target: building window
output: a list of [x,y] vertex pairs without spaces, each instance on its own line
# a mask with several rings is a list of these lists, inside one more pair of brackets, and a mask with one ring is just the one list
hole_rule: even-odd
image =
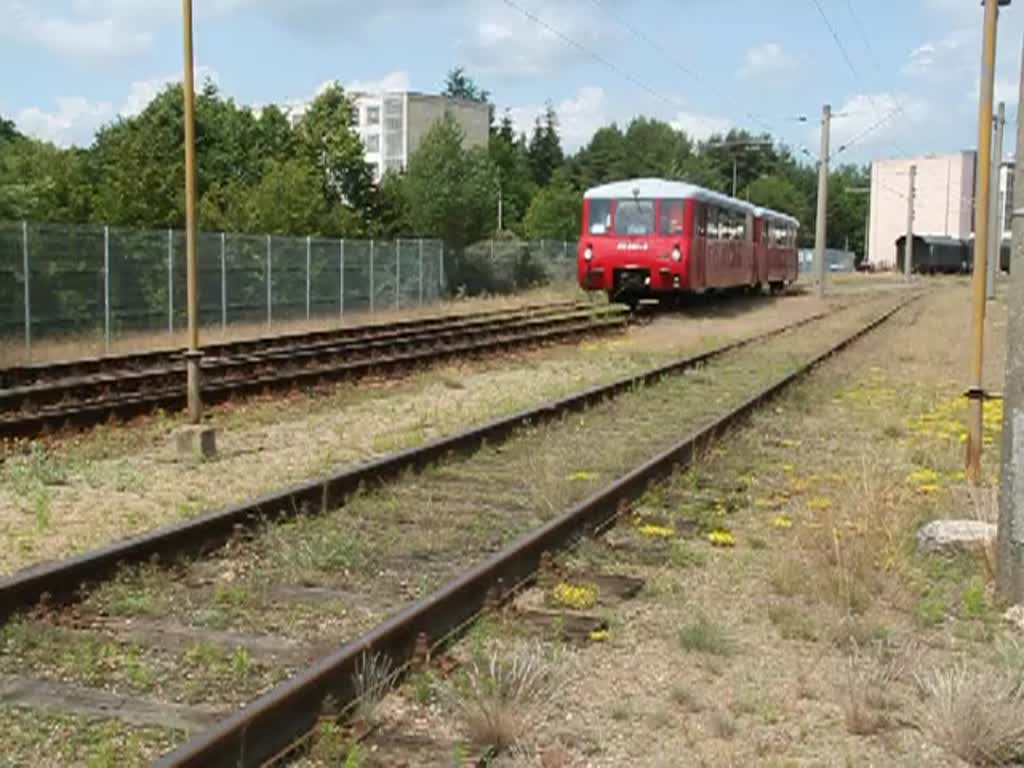
[[376,153],[380,151],[380,134],[368,134],[364,139],[365,147],[367,152]]
[[380,124],[380,107],[376,106],[371,106],[366,109],[367,119],[367,125],[372,126],[376,126]]
[[352,106],[350,114],[350,122],[351,126],[355,127],[359,126],[360,122],[360,111],[358,106]]

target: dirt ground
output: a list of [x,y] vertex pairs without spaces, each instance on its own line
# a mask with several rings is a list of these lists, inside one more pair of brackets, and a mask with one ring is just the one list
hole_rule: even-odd
[[214,410],[219,453],[215,460],[197,464],[184,461],[174,454],[172,432],[181,422],[181,416],[153,418],[127,427],[101,427],[72,439],[33,444],[6,456],[0,468],[0,575],[40,561],[57,558],[163,525],[389,452],[409,447],[598,383],[605,382],[732,339],[754,335],[822,311],[826,306],[863,299],[872,284],[860,283],[840,290],[824,304],[806,293],[759,301],[732,300],[659,317],[649,324],[630,328],[625,334],[420,371],[402,380],[342,384],[330,391],[251,401]]
[[[536,685],[527,673],[517,625],[489,619],[452,651],[461,665],[453,673],[421,672],[379,707],[380,732],[408,745],[405,763],[388,762],[374,743],[348,751],[350,765],[452,765],[482,750],[488,736],[519,734],[519,745],[496,759],[495,765],[550,768],[632,766],[942,766],[1024,764],[1024,635],[1006,622],[992,595],[992,551],[985,549],[958,555],[920,555],[913,542],[920,524],[935,518],[993,519],[1001,415],[998,402],[986,406],[985,486],[971,490],[963,480],[963,387],[967,369],[969,291],[964,284],[928,297],[830,363],[722,442],[695,466],[653,489],[603,541],[585,543],[565,566],[590,572],[614,572],[644,578],[645,588],[633,600],[589,607],[581,612],[607,619],[609,629],[582,646],[547,646],[549,687]],[[1005,307],[1000,300],[989,309],[986,387],[1001,391],[1006,322]],[[500,704],[489,693],[488,659],[524,684]],[[585,589],[565,582],[523,595],[524,605],[549,604],[559,593]],[[329,733],[314,748],[309,765],[328,765],[340,742]]]

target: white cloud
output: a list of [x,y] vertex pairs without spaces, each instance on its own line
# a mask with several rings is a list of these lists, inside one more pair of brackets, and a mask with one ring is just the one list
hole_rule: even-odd
[[703,141],[716,134],[724,134],[734,127],[733,121],[724,117],[689,111],[679,111],[670,122],[673,127],[684,132],[692,139]]
[[376,80],[356,80],[344,85],[347,91],[365,92],[369,93],[410,90],[410,77],[407,71],[398,70],[388,73]]
[[57,99],[57,109],[48,112],[35,107],[20,110],[15,117],[15,121],[21,131],[28,135],[64,146],[88,144],[99,127],[115,116],[112,104],[108,102],[95,102],[79,97]]
[[[179,74],[152,78],[131,83],[129,87],[129,93],[123,105],[119,111],[120,115],[131,117],[141,113],[152,100],[169,85],[181,82],[181,78]],[[205,66],[198,66],[195,71],[195,86],[197,91],[201,90],[207,79],[215,84],[219,83],[219,74],[212,68]]]
[[798,63],[797,59],[785,51],[782,46],[776,43],[766,43],[749,49],[746,53],[744,63],[738,71],[738,76],[744,79],[763,79],[768,80],[792,73],[797,69]]
[[[831,124],[831,146],[833,152],[855,140],[857,145],[875,145],[913,137],[914,133],[931,122],[931,106],[923,99],[908,95],[883,92],[871,94],[856,94],[832,111],[835,116]],[[807,143],[814,148],[820,140],[820,127],[816,120],[807,135]]]
[[510,77],[542,77],[554,70],[568,58],[581,55],[580,51],[561,37],[555,30],[591,50],[599,50],[608,30],[614,28],[609,19],[596,13],[593,5],[583,0],[556,0],[547,3],[535,11],[524,4],[524,8],[537,16],[538,22],[498,0],[483,0],[475,3],[465,3],[468,16],[464,36],[456,46],[465,56],[473,69],[482,73]]
[[[0,29],[0,36],[8,38],[16,44],[26,44],[41,47],[59,55],[80,59],[103,59],[129,57],[147,50],[153,42],[152,33],[132,25],[131,17],[110,13],[95,14],[97,3],[73,3],[73,13],[48,12],[47,2],[26,3],[19,0],[0,0],[0,18],[5,19]],[[76,11],[76,6],[81,6],[80,11]]]
[[[588,142],[596,130],[610,122],[608,95],[601,86],[588,85],[582,87],[573,95],[553,105],[559,121],[559,131],[564,148],[573,150]],[[535,105],[510,107],[508,111],[517,132],[531,133],[537,118],[544,114],[546,107]]]
[[[733,122],[725,117],[681,110],[670,116],[652,114],[651,110],[639,109],[611,100],[602,86],[590,85],[582,87],[572,95],[553,104],[559,123],[559,130],[565,149],[573,151],[589,142],[597,130],[614,122],[624,127],[634,118],[642,115],[666,120],[676,129],[685,131],[692,139],[703,140],[714,134],[724,133],[734,126]],[[543,114],[545,107],[532,105],[513,107],[508,110],[517,132],[531,132],[537,118]]]
[[977,29],[970,27],[961,27],[953,30],[941,39],[927,42],[912,50],[902,71],[907,76],[941,80],[948,79],[952,74],[960,75],[977,70],[977,56],[980,44]]

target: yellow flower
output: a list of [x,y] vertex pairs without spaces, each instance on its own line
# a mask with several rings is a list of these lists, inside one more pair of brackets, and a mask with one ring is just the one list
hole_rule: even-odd
[[643,524],[638,529],[640,533],[652,537],[665,538],[672,537],[675,533],[674,529],[670,527],[653,524]]
[[917,489],[919,493],[926,494],[933,494],[939,492],[940,488],[939,484],[929,483],[919,485]]
[[708,534],[708,539],[711,544],[715,546],[726,547],[731,547],[735,545],[735,538],[732,533],[724,529],[715,529]]
[[808,490],[809,484],[807,480],[799,478],[793,478],[790,483],[790,487],[797,492],[802,492]]
[[830,508],[832,505],[832,501],[829,497],[817,496],[819,497],[814,497],[808,502],[808,506],[812,509],[817,510],[822,510]]
[[954,481],[958,481],[963,482],[966,478],[964,470],[958,470],[945,474],[948,478]]
[[800,447],[803,443],[799,440],[787,439],[783,439],[778,442],[784,447],[788,447],[792,448],[796,447]]
[[907,480],[913,484],[935,484],[940,478],[940,474],[932,469],[925,468],[917,470],[909,474]]
[[587,584],[578,585],[562,582],[555,586],[551,594],[552,600],[559,605],[575,609],[585,609],[593,606],[597,598],[597,587]]
[[788,529],[792,527],[793,523],[792,518],[786,515],[779,515],[773,519],[772,524],[776,527],[782,529]]
[[591,631],[589,636],[590,640],[596,642],[603,642],[609,638],[609,631],[605,629]]
[[572,481],[589,481],[597,478],[597,474],[596,473],[584,470],[579,470],[570,475],[568,479]]
[[783,472],[788,473],[794,473],[795,469],[794,465],[790,464],[783,464],[782,467]]

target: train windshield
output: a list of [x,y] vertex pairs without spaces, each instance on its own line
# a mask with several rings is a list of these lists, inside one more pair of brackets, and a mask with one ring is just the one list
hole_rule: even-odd
[[589,204],[589,221],[587,222],[588,230],[591,235],[600,235],[607,234],[611,225],[611,200],[592,199]]
[[638,236],[655,234],[655,203],[650,200],[625,199],[617,201],[615,213],[615,233],[619,235],[633,235]]

